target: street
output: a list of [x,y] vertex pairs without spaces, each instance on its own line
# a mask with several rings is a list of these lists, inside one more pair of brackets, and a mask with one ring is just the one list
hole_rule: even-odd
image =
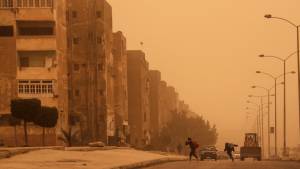
[[190,161],[179,162],[167,163],[150,167],[143,169],[299,169],[300,167],[300,162],[283,162],[263,161],[259,162],[250,160],[247,160],[243,162],[239,161],[237,161],[233,162],[225,160],[227,161],[221,160],[223,161],[216,161],[218,162],[212,161],[196,161],[188,162]]

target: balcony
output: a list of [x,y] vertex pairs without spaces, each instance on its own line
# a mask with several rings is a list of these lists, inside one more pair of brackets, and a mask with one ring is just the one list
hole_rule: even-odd
[[54,0],[0,0],[0,10],[11,10],[15,12],[17,21],[18,20],[54,20],[53,8],[54,6]]
[[56,37],[54,36],[18,36],[16,40],[17,44],[16,42],[17,50],[20,51],[31,51],[56,50]]
[[17,21],[17,36],[16,40],[17,42],[16,46],[18,51],[27,51],[46,50],[55,50],[56,48],[55,24],[55,22],[51,21],[50,21]]

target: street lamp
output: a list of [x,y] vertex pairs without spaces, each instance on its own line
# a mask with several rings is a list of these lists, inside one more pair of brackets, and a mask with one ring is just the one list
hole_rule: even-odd
[[264,17],[268,19],[276,19],[287,22],[288,23],[294,27],[295,28],[296,28],[297,46],[297,65],[298,81],[298,106],[299,122],[299,137],[300,135],[300,58],[299,47],[300,49],[299,44],[299,29],[300,25],[298,25],[291,21],[287,19],[279,17],[275,17],[270,14],[266,14]]
[[[264,113],[263,109],[264,111],[263,106],[264,106],[263,99],[265,97],[269,97],[269,95],[262,95],[260,96],[252,95],[247,96],[251,98],[252,97],[260,98],[260,114],[259,118],[261,122],[261,139],[262,153],[264,157],[264,122],[263,111]],[[270,104],[268,100],[267,106],[268,105]],[[251,103],[250,101],[249,103]]]
[[254,106],[257,106],[257,109],[248,107],[246,107],[246,110],[252,110],[257,111],[257,116],[256,114],[257,118],[256,122],[257,124],[256,126],[258,139],[259,140],[259,144],[261,144],[261,136],[260,138],[261,133],[259,132],[261,132],[260,121],[260,105],[256,103],[249,101],[246,102],[249,103],[256,105]]
[[268,157],[270,157],[270,148],[271,150],[270,146],[270,96],[276,96],[274,95],[270,95],[270,91],[274,88],[274,86],[270,88],[269,89],[261,86],[252,86],[253,89],[258,88],[260,88],[266,90],[268,95],[268,102],[269,104],[267,104],[268,108]]
[[[283,77],[281,76],[286,76],[286,74],[295,74],[295,72],[293,71],[288,72],[280,75],[279,76],[275,76],[269,73],[264,72],[260,71],[256,71],[256,73],[261,74],[262,74],[266,75],[270,77],[274,80],[275,96],[275,127],[274,125],[275,131],[275,154],[276,158],[278,154],[277,151],[277,82],[278,78]],[[284,150],[286,150],[286,109],[284,109]],[[283,84],[285,85],[286,83],[284,80]],[[286,103],[285,101],[285,97],[284,98],[284,104]],[[284,89],[284,91],[285,94],[285,91]],[[284,106],[285,108],[285,105]],[[286,96],[284,95],[286,94],[283,95]]]
[[258,110],[255,109],[255,112],[250,111],[248,110],[245,112],[246,116],[246,120],[247,124],[245,125],[250,127],[250,125],[246,125],[250,123],[248,123],[249,121],[249,119],[254,119],[255,124],[253,129],[251,129],[257,132],[258,131],[257,128],[258,124],[257,126],[257,120],[258,116],[257,118],[257,112],[256,111]]
[[[283,62],[283,68],[284,84],[283,83],[284,90],[284,105],[283,103],[284,107],[283,105],[284,113],[284,121],[286,121],[285,117],[286,119],[286,62],[289,58],[297,53],[298,52],[294,52],[292,53],[286,57],[284,59],[276,56],[272,56],[264,55],[262,54],[258,56],[261,57],[267,57],[276,59],[282,62]],[[284,126],[284,132],[286,129],[285,127],[287,126]],[[285,135],[284,137],[286,137]]]
[[[268,133],[268,157],[270,157],[270,104],[267,104],[268,108],[268,131],[267,129]],[[258,86],[252,86],[253,89],[258,88],[259,88],[263,89],[267,91],[268,99],[268,103],[270,103],[270,90],[272,89],[268,89],[264,87]]]

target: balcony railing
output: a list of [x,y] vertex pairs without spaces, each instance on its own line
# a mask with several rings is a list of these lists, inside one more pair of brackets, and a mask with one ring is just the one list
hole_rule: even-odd
[[0,8],[6,9],[13,8],[13,0],[0,0]]
[[0,9],[20,8],[53,8],[54,4],[54,0],[0,0]]

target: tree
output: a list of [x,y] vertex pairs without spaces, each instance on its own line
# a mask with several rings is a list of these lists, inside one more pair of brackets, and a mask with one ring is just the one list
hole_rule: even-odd
[[14,127],[14,132],[15,142],[15,146],[18,146],[17,135],[17,125],[21,125],[21,120],[20,120],[16,118],[11,115],[9,117],[9,125]]
[[28,139],[27,128],[27,124],[28,122],[32,122],[34,121],[36,116],[41,112],[41,101],[37,99],[15,99],[11,101],[11,110],[12,116],[18,119],[20,119],[24,121],[24,132],[25,146],[28,146]]
[[41,113],[36,115],[35,120],[34,118],[34,123],[37,125],[41,126],[43,128],[43,132],[42,137],[43,146],[45,146],[45,128],[52,128],[56,126],[58,118],[58,111],[56,107],[46,107],[42,106],[41,109]]
[[63,134],[59,136],[58,139],[63,141],[66,145],[67,143],[67,146],[72,147],[73,143],[72,145],[72,141],[77,139],[78,137],[79,131],[77,130],[78,131],[74,130],[71,129],[73,129],[71,125],[68,130],[61,129],[61,134]]
[[73,141],[76,141],[78,139],[78,135],[80,131],[78,130],[74,130],[73,126],[77,125],[75,124],[79,122],[80,122],[80,114],[76,113],[72,113],[71,115],[70,113],[69,120],[69,128],[66,130],[62,128],[61,129],[61,134],[58,138],[58,139],[63,141],[63,142],[68,145],[66,146],[72,147],[73,145]]
[[215,144],[217,139],[217,133],[216,128],[214,125],[212,128],[209,122],[204,120],[203,117],[195,117],[191,118],[187,117],[185,113],[178,113],[174,112],[173,111],[171,120],[164,126],[160,132],[158,138],[157,136],[153,142],[152,141],[154,149],[166,150],[166,148],[175,150],[179,144],[183,144],[187,137],[191,137],[201,145],[208,145]]

